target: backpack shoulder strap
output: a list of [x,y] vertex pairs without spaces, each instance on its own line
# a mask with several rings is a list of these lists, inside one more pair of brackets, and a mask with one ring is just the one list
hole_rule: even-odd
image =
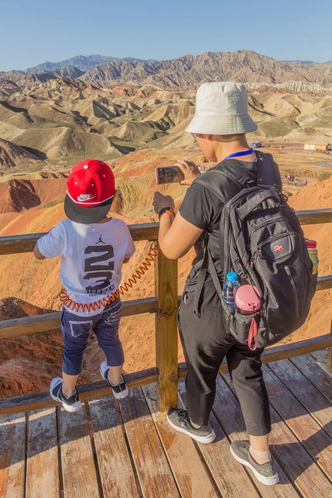
[[235,175],[231,175],[228,171],[217,169],[213,169],[196,178],[194,182],[204,186],[206,188],[215,194],[224,204],[241,190],[244,188],[237,179]]
[[282,190],[282,183],[280,173],[278,167],[273,158],[271,154],[263,153],[259,151],[255,151],[258,163],[257,185],[261,185],[272,186],[276,188],[280,193]]

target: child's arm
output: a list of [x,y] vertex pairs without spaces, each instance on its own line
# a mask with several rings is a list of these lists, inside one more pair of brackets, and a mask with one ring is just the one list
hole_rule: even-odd
[[33,252],[36,259],[41,260],[47,258],[52,258],[63,255],[64,248],[65,244],[65,234],[63,226],[63,222],[60,222],[47,233],[37,240]]
[[44,255],[40,252],[38,247],[38,243],[36,243],[33,251],[35,257],[40,260],[42,259],[46,259]]

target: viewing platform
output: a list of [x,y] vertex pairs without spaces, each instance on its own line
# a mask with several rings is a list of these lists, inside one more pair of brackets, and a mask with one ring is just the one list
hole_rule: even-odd
[[[165,412],[171,406],[185,406],[184,379],[187,365],[178,363],[176,316],[178,303],[177,262],[168,260],[159,249],[155,262],[155,297],[123,303],[123,316],[145,313],[155,313],[156,367],[126,375],[130,395],[123,400],[116,401],[104,381],[79,386],[78,391],[84,406],[76,413],[68,413],[45,392],[4,399],[0,399],[0,498],[171,498],[175,497],[190,498],[272,498],[327,498],[332,496],[332,335],[328,334],[296,343],[267,348],[262,358],[265,382],[269,393],[272,421],[271,448],[281,482],[274,486],[265,486],[231,456],[229,446],[233,440],[247,438],[239,404],[225,362],[221,366],[217,381],[217,391],[210,422],[217,436],[216,441],[207,445],[195,442],[187,436],[173,430],[166,421]],[[0,338],[43,332],[59,327],[59,312],[0,322]],[[41,233],[0,238],[0,254],[30,252]],[[332,222],[332,209],[296,213],[301,222],[307,224]],[[156,240],[158,224],[129,226],[134,240]],[[332,275],[319,277],[318,291],[332,288]]]
[[[164,498],[215,497],[234,498],[283,497],[328,498],[332,491],[332,377],[325,371],[326,350],[264,365],[264,375],[270,398],[272,421],[271,449],[281,482],[273,487],[265,486],[257,481],[252,473],[234,460],[229,451],[230,441],[246,437],[244,424],[239,405],[227,372],[221,372],[218,377],[216,398],[210,422],[217,436],[216,442],[206,445],[197,443],[187,436],[174,431],[167,422],[165,415],[158,410],[155,384],[132,389],[127,398],[118,402],[111,394],[97,399],[87,400],[81,410],[73,414],[67,412],[61,407],[0,416],[0,489],[2,498],[56,498],[157,497]],[[185,400],[184,381],[179,382],[179,407]]]

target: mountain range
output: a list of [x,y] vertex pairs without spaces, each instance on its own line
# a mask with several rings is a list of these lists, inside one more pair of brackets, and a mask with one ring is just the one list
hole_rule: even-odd
[[50,71],[63,68],[67,68],[74,67],[79,69],[84,72],[98,65],[109,62],[122,60],[133,61],[140,61],[148,63],[152,60],[144,60],[132,58],[130,57],[121,59],[121,58],[96,54],[97,55],[93,55],[83,56],[81,55],[70,58],[63,61],[55,62],[50,62],[48,61],[33,67],[27,69],[26,72],[32,73],[36,73],[44,71]]
[[240,50],[232,52],[207,52],[196,56],[188,55],[175,59],[159,61],[146,61],[134,59],[117,59],[113,57],[99,56],[79,56],[57,63],[45,63],[25,71],[16,71],[0,72],[0,89],[15,84],[22,88],[38,82],[42,83],[60,76],[76,78],[89,85],[93,85],[100,88],[107,88],[120,84],[127,84],[140,86],[150,84],[162,87],[195,87],[203,82],[228,80],[242,82],[255,87],[262,84],[275,86],[280,85],[284,88],[296,91],[332,91],[332,62],[322,63],[316,63],[309,61],[279,61],[248,50]]

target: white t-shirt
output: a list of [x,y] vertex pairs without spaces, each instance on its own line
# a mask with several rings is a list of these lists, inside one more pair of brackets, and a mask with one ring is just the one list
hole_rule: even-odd
[[[121,271],[123,260],[132,256],[136,250],[128,228],[122,220],[111,218],[108,222],[85,225],[73,222],[67,219],[59,223],[37,242],[39,251],[47,258],[62,256],[60,272],[60,279],[67,292],[70,299],[82,304],[95,302],[118,289],[122,275]],[[100,310],[88,312],[69,310],[78,315],[85,316],[91,316],[100,312]]]

